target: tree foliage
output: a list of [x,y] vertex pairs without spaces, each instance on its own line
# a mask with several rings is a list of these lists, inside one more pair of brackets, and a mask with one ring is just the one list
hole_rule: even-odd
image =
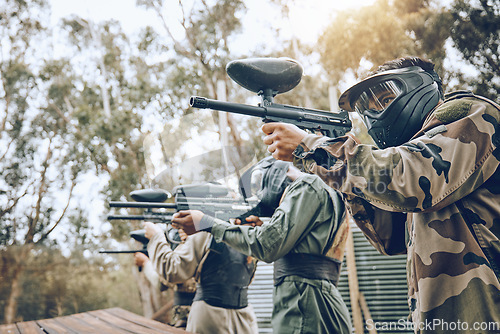
[[377,66],[386,61],[408,55],[415,55],[431,59],[439,66],[444,58],[443,48],[447,37],[446,30],[447,15],[445,11],[427,0],[416,0],[400,1],[378,0],[372,5],[361,8],[356,11],[345,11],[338,13],[336,18],[320,37],[318,44],[322,63],[334,82],[341,80],[346,72],[350,71],[357,78],[364,76],[372,66]]
[[[98,275],[101,266],[91,261],[92,257],[77,256],[78,262],[72,269],[96,288],[78,289],[78,285],[72,285],[69,271],[61,270],[74,261],[77,251],[69,257],[60,253],[46,258],[44,274],[32,275],[41,247],[51,247],[57,254],[60,241],[49,238],[53,231],[71,231],[65,244],[74,239],[91,251],[97,250],[96,236],[89,238],[86,232],[91,213],[102,212],[104,207],[81,207],[76,200],[75,189],[93,175],[109,180],[103,192],[106,200],[126,199],[129,191],[149,186],[143,152],[143,139],[161,123],[167,123],[187,112],[187,96],[197,92],[214,92],[217,82],[223,75],[229,54],[227,42],[231,34],[239,29],[238,11],[244,8],[241,1],[220,1],[194,9],[180,23],[185,28],[187,39],[180,41],[169,39],[168,24],[166,39],[150,28],[144,29],[134,45],[123,32],[119,24],[113,21],[97,23],[75,16],[65,18],[61,23],[60,36],[64,42],[63,54],[56,57],[40,57],[41,49],[52,55],[50,42],[43,47],[34,41],[50,41],[51,30],[46,26],[48,9],[44,1],[14,1],[2,7],[0,26],[2,30],[2,56],[1,69],[3,109],[0,115],[2,168],[0,220],[2,255],[1,314],[5,322],[86,310],[103,305],[98,296],[105,296],[100,288],[105,278]],[[33,294],[45,301],[39,310],[26,311],[29,300],[24,297],[33,290],[33,279],[46,287],[47,295]],[[128,234],[130,226],[117,222],[109,234],[120,240]],[[54,290],[63,280],[67,284],[57,294]],[[76,243],[72,248],[82,252]]]
[[451,29],[451,37],[455,46],[460,52],[466,62],[474,66],[479,75],[475,76],[468,76],[466,84],[479,94],[497,100],[500,93],[500,20],[500,3],[496,1],[481,0],[471,1],[456,0],[451,9],[452,22]]
[[[77,18],[65,22],[65,26],[75,44],[67,57],[53,57],[50,42],[51,31],[48,26],[48,8],[45,1],[11,1],[2,5],[0,25],[2,42],[0,69],[2,99],[0,117],[0,174],[0,242],[2,282],[2,313],[5,323],[30,316],[25,309],[18,316],[17,310],[31,285],[22,283],[30,277],[37,279],[41,275],[29,276],[40,257],[39,250],[49,246],[57,251],[60,242],[50,238],[54,231],[60,232],[87,221],[93,213],[91,207],[81,208],[75,193],[91,175],[108,177],[111,181],[107,193],[120,197],[144,183],[141,131],[143,120],[138,114],[158,92],[149,77],[137,75],[128,76],[128,71],[144,72],[144,65],[139,54],[135,58],[123,55],[129,43],[116,24],[103,24],[98,33],[91,24]],[[51,265],[47,264],[46,278],[50,281],[60,271],[50,270]],[[87,243],[88,249],[95,251],[96,245]],[[94,294],[82,292],[82,296],[94,298]],[[56,262],[51,266],[62,269]],[[97,277],[96,285],[103,285]]]

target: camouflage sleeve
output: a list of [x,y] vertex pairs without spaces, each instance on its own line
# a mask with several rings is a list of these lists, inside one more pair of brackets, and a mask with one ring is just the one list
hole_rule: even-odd
[[303,142],[294,153],[295,163],[305,171],[319,175],[327,184],[345,194],[359,197],[380,209],[396,212],[434,211],[446,206],[469,194],[476,189],[496,171],[500,157],[500,153],[497,147],[500,141],[500,137],[498,133],[500,113],[493,105],[475,98],[468,98],[447,102],[438,107],[431,116],[422,130],[409,142],[401,146],[384,149],[379,149],[373,146],[359,144],[354,137],[349,136],[323,141],[309,149]]
[[370,204],[365,200],[355,196],[346,196],[344,199],[350,214],[356,224],[362,231],[368,240],[381,254],[388,255],[406,254],[406,224],[407,214],[400,212],[393,212],[382,210]]

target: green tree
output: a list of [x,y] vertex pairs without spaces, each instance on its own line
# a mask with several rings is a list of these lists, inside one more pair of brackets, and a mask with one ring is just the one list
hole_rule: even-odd
[[474,66],[479,75],[467,76],[459,72],[454,75],[460,79],[460,83],[467,86],[479,94],[497,100],[500,93],[500,85],[498,81],[500,74],[500,3],[496,1],[481,0],[475,1],[470,1],[456,0],[453,4],[451,10],[452,20],[451,37],[455,46],[459,51],[467,63]]
[[139,54],[134,54],[135,50],[131,48],[129,40],[123,33],[118,22],[106,22],[99,25],[77,17],[63,20],[63,26],[72,45],[67,51],[79,55],[71,60],[71,66],[83,70],[82,79],[74,81],[74,85],[81,89],[73,96],[63,95],[60,99],[72,101],[68,111],[76,129],[83,129],[80,139],[82,147],[88,147],[92,154],[92,161],[99,172],[104,172],[110,178],[106,193],[108,198],[118,199],[125,198],[130,191],[142,187],[147,181],[144,169],[142,149],[142,141],[147,129],[148,108],[151,100],[159,94],[158,84],[154,76],[155,70],[149,67]]
[[[225,69],[226,64],[232,59],[229,48],[230,38],[241,31],[241,24],[240,17],[246,9],[242,0],[223,0],[208,2],[204,1],[193,2],[191,7],[186,6],[186,1],[179,1],[179,7],[181,14],[177,21],[169,20],[166,16],[164,0],[138,0],[137,4],[154,11],[163,24],[163,31],[159,32],[159,37],[164,45],[173,48],[175,54],[169,62],[171,66],[167,93],[173,103],[172,115],[177,115],[189,112],[186,103],[190,95],[201,95],[217,99],[219,94],[217,87],[219,80],[229,85]],[[231,131],[231,138],[234,145],[239,146],[242,141],[237,131]],[[180,29],[183,34],[182,40],[173,34],[174,29]],[[234,127],[229,116],[228,122],[230,129]],[[213,113],[217,123],[218,123],[217,114]]]
[[333,81],[340,81],[346,72],[352,72],[356,78],[364,76],[373,65],[378,65],[386,61],[407,55],[416,55],[431,59],[440,67],[445,56],[444,49],[445,41],[449,35],[446,31],[446,22],[449,22],[448,16],[445,10],[429,0],[414,0],[400,1],[378,0],[372,5],[363,7],[356,11],[344,11],[339,13],[336,18],[324,32],[318,42],[322,63]]
[[50,104],[54,92],[60,90],[65,91],[72,90],[67,79],[73,73],[64,61],[58,61],[38,56],[45,50],[49,50],[45,41],[49,41],[50,32],[47,28],[48,14],[46,1],[39,0],[30,2],[20,1],[9,1],[1,6],[0,34],[1,38],[0,73],[1,83],[0,142],[0,167],[1,171],[0,192],[0,229],[2,236],[0,250],[3,254],[2,271],[7,290],[7,296],[3,311],[4,321],[8,323],[16,320],[17,301],[22,293],[22,275],[28,268],[26,264],[35,251],[35,247],[48,242],[48,236],[65,220],[74,194],[74,190],[80,178],[91,165],[87,164],[88,154],[75,149],[75,134],[69,130],[61,115]]
[[[49,245],[57,250],[57,244],[50,237],[55,232],[70,228],[73,217],[78,223],[87,224],[91,211],[102,211],[102,207],[85,208],[79,213],[74,190],[92,175],[108,177],[110,181],[107,192],[108,198],[124,198],[129,191],[145,186],[146,182],[142,150],[142,140],[147,129],[147,119],[150,101],[159,95],[157,78],[153,75],[158,71],[145,63],[143,56],[146,50],[134,47],[132,53],[129,43],[116,23],[111,22],[97,26],[75,17],[62,23],[73,44],[66,43],[67,56],[53,57],[51,31],[47,25],[49,9],[45,1],[34,1],[10,1],[2,4],[0,15],[1,43],[0,76],[1,80],[0,143],[0,235],[1,269],[2,313],[4,322],[10,323],[18,319],[18,301],[24,298],[23,288],[30,286],[27,282],[31,272],[31,259],[37,259],[38,250]],[[111,231],[122,237],[128,233],[128,226],[119,225]],[[89,259],[81,259],[82,264]]]

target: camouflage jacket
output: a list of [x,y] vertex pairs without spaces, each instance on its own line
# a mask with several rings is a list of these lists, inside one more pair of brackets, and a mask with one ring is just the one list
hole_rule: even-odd
[[405,145],[383,149],[361,144],[351,135],[332,139],[308,134],[294,152],[294,163],[303,170],[321,176],[325,182],[342,193],[352,217],[378,251],[388,255],[408,252],[407,272],[410,308],[415,332],[458,332],[449,326],[479,333],[500,332],[500,285],[499,281],[500,251],[500,125],[500,107],[488,100],[462,91],[451,95],[428,116],[422,129]]

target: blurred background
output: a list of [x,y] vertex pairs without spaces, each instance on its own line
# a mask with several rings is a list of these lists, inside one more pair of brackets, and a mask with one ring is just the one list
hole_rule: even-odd
[[[177,135],[168,137],[168,163],[176,164],[202,152],[193,148],[181,150],[182,142],[194,139],[210,124],[216,135],[203,143],[218,142],[224,134],[227,145],[251,147],[255,159],[266,157],[266,147],[262,146],[261,119],[229,114],[223,130],[219,126],[219,113],[189,108],[189,96],[194,95],[256,105],[257,97],[232,82],[225,73],[225,66],[231,60],[252,57],[289,57],[298,60],[306,70],[301,82],[294,90],[276,97],[276,102],[335,111],[335,97],[382,62],[407,55],[415,55],[431,59],[444,82],[445,91],[467,89],[497,101],[500,90],[500,2],[495,0],[340,0],[178,0],[102,0],[98,1],[54,0],[0,0],[0,323],[39,319],[116,306],[138,313],[144,312],[137,286],[130,273],[137,271],[130,256],[104,256],[98,250],[137,247],[130,240],[129,232],[141,224],[128,222],[108,222],[109,201],[128,200],[130,191],[151,187],[151,179],[144,147],[145,138],[175,125]],[[354,131],[364,142],[370,140],[355,119]],[[192,122],[179,122],[190,115]]]

